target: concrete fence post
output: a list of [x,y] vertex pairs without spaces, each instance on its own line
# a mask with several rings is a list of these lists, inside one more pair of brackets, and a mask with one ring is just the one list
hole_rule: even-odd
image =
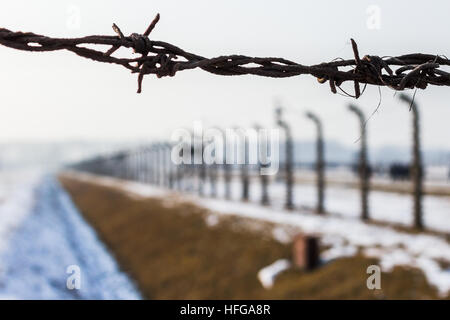
[[361,139],[360,148],[359,161],[358,170],[360,179],[361,201],[361,220],[369,220],[368,196],[369,190],[369,176],[370,176],[368,164],[367,153],[367,134],[365,118],[364,114],[360,108],[355,105],[351,104],[348,107],[350,111],[354,113],[358,118],[360,126],[360,141]]
[[[257,170],[260,177],[261,189],[261,204],[265,206],[269,205],[270,202],[269,199],[268,189],[269,177],[267,174],[262,174],[262,169],[268,167],[268,164],[262,163],[261,159],[260,158],[261,154],[260,149],[261,146],[259,142],[258,145],[258,166]],[[258,135],[260,130],[263,128],[259,125],[255,125],[255,129]]]
[[420,138],[420,123],[419,112],[418,107],[416,103],[412,98],[402,92],[398,97],[403,101],[408,103],[412,112],[413,141],[412,154],[412,177],[414,188],[413,196],[414,198],[414,227],[421,230],[424,228],[423,221],[422,203],[423,191],[423,173],[424,173],[421,153]]
[[307,112],[306,117],[313,121],[316,127],[317,134],[316,141],[316,162],[315,166],[316,172],[317,199],[317,204],[316,211],[319,213],[325,213],[324,204],[324,191],[325,187],[324,170],[325,165],[324,158],[324,151],[323,130],[322,123],[318,116],[311,112]]
[[285,171],[286,195],[286,200],[285,207],[288,209],[294,209],[293,198],[293,185],[294,181],[293,164],[293,142],[292,138],[291,129],[287,122],[283,118],[283,111],[281,107],[275,109],[277,125],[284,129],[286,142],[285,143]]

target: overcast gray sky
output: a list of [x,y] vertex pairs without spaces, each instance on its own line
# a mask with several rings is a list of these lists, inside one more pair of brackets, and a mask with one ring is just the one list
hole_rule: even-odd
[[[173,78],[158,79],[153,76],[146,76],[142,95],[136,94],[136,77],[123,68],[83,59],[69,52],[31,53],[0,47],[0,141],[36,139],[40,140],[91,139],[150,139],[170,136],[172,130],[184,126],[192,126],[192,121],[201,120],[207,125],[234,126],[251,126],[256,122],[266,126],[273,126],[273,102],[278,98],[286,108],[297,139],[312,139],[314,128],[302,115],[305,110],[313,110],[323,118],[326,137],[351,145],[358,138],[356,118],[345,109],[348,102],[357,102],[369,116],[376,107],[379,99],[377,87],[369,87],[358,101],[330,93],[328,85],[321,85],[312,77],[304,76],[282,79],[260,78],[254,76],[220,77],[198,70],[180,72]],[[243,54],[257,56],[279,56],[305,64],[313,64],[331,60],[337,57],[350,58],[352,54],[349,38],[354,37],[359,44],[360,54],[395,55],[417,52],[450,55],[450,43],[448,39],[450,3],[446,1],[242,1],[113,1],[109,0],[85,1],[15,1],[2,2],[0,26],[13,30],[29,31],[57,37],[76,37],[94,34],[113,34],[111,26],[114,21],[124,33],[143,32],[156,13],[161,12],[161,19],[151,36],[155,39],[166,41],[198,54],[210,57],[225,54]],[[405,105],[399,103],[391,89],[382,88],[382,103],[378,112],[369,123],[369,143],[374,146],[388,145],[409,145],[411,116]],[[417,93],[417,100],[421,107],[424,146],[430,148],[436,147],[450,149],[448,122],[450,118],[450,88],[431,88]],[[374,20],[374,11],[379,10],[379,20]]]

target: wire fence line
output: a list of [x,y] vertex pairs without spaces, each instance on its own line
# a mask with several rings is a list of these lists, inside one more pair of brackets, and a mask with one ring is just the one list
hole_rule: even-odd
[[[27,32],[16,32],[0,27],[0,44],[19,50],[35,52],[66,50],[70,51],[82,57],[97,61],[121,65],[132,72],[138,74],[138,94],[142,89],[142,82],[144,75],[154,74],[158,77],[173,76],[179,71],[199,68],[205,71],[218,75],[228,76],[249,74],[266,77],[281,78],[303,75],[312,75],[321,83],[328,82],[332,92],[336,93],[338,88],[350,96],[358,98],[367,84],[381,86],[386,86],[398,91],[410,88],[418,88],[425,89],[427,85],[450,86],[450,73],[443,70],[441,66],[450,66],[450,60],[443,56],[429,54],[415,53],[392,57],[382,57],[374,55],[366,55],[361,58],[356,42],[351,39],[354,58],[345,60],[340,58],[332,61],[309,66],[300,64],[283,58],[269,57],[251,57],[243,55],[224,55],[212,58],[207,58],[184,50],[167,42],[152,40],[148,37],[161,17],[157,14],[155,18],[143,34],[133,33],[129,36],[125,36],[117,25],[112,26],[117,36],[96,35],[77,38],[54,38]],[[115,57],[111,54],[121,47],[133,49],[135,53],[139,53],[140,57],[135,58]],[[339,87],[346,81],[352,81],[354,85],[354,94],[349,94]],[[105,52],[88,47],[85,45],[111,45],[110,49]],[[361,91],[360,84],[365,85]]]
[[[197,136],[202,140],[195,142],[193,131],[188,141],[183,142],[184,147],[180,150],[176,147],[177,143],[164,141],[90,158],[68,166],[69,169],[141,182],[184,192],[197,192],[199,196],[218,197],[218,181],[221,180],[224,199],[232,200],[232,181],[239,180],[241,192],[240,200],[247,202],[251,200],[250,185],[259,180],[260,190],[259,202],[265,206],[271,205],[272,195],[267,191],[271,180],[284,184],[284,207],[289,210],[304,208],[293,201],[296,196],[294,191],[295,187],[296,168],[300,168],[301,162],[294,162],[293,138],[290,133],[290,126],[283,116],[282,108],[278,106],[275,113],[276,123],[286,131],[284,145],[286,153],[282,162],[277,158],[279,171],[271,178],[265,175],[261,169],[266,163],[260,159],[255,163],[250,161],[249,153],[250,145],[246,136],[244,140],[243,148],[229,149],[219,144],[214,146],[214,152],[223,148],[223,153],[211,163],[203,159],[208,142],[203,135]],[[361,134],[360,152],[354,164],[339,164],[348,168],[359,177],[358,187],[360,195],[360,215],[362,220],[367,221],[372,220],[369,205],[370,181],[373,172],[381,174],[387,170],[378,168],[374,171],[367,158],[367,150],[366,127],[364,121],[364,115],[359,107],[350,103],[347,108],[359,118]],[[423,194],[423,165],[420,157],[418,105],[414,101],[413,108],[413,146],[414,156],[412,165],[407,167],[404,178],[410,180],[414,199],[414,218],[413,227],[420,231],[424,229],[422,204]],[[325,206],[325,169],[328,164],[325,160],[321,121],[316,115],[309,112],[305,115],[317,124],[316,155],[313,165],[307,167],[315,168],[316,184],[316,203],[314,211],[319,214],[331,213]],[[389,176],[393,181],[401,173],[394,163],[389,168]],[[234,159],[244,159],[242,163],[225,161],[229,156],[228,152],[234,153],[236,151],[240,154]],[[400,99],[411,104],[412,97],[401,94]],[[171,157],[177,153],[183,160],[186,154],[188,160],[177,161]],[[201,154],[201,161],[195,162],[196,154]],[[224,130],[219,130],[225,135]],[[194,141],[193,146],[189,141]]]

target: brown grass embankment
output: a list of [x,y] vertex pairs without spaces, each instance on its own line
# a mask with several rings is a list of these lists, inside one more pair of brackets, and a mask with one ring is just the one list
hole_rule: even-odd
[[264,290],[257,279],[257,271],[280,258],[289,258],[291,253],[290,246],[276,241],[271,236],[272,225],[261,223],[259,227],[248,228],[248,220],[234,216],[221,216],[218,224],[210,227],[206,222],[207,210],[188,203],[171,205],[163,199],[133,197],[116,188],[80,180],[73,176],[61,175],[60,180],[86,219],[97,231],[99,235],[116,257],[123,270],[129,273],[136,281],[145,298],[152,299],[357,299],[388,298],[392,299],[437,298],[436,291],[428,285],[422,273],[416,270],[397,268],[391,273],[382,273],[382,290],[368,290],[366,286],[366,268],[377,261],[359,256],[333,261],[310,273],[295,270],[287,271],[279,277],[271,290]]

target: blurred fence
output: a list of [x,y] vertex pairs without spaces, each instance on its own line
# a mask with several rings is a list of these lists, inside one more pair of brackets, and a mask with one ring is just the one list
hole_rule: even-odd
[[[241,185],[241,201],[248,201],[250,185],[258,177],[260,187],[260,204],[269,205],[272,199],[267,188],[271,180],[269,176],[261,174],[261,169],[267,164],[249,164],[249,140],[244,136],[244,149],[241,157],[245,161],[240,164],[229,164],[224,161],[207,164],[202,158],[205,150],[205,137],[200,137],[200,143],[195,143],[183,152],[188,152],[194,163],[178,163],[172,159],[175,144],[166,142],[155,143],[132,150],[118,152],[113,154],[89,159],[73,165],[72,169],[108,176],[136,181],[183,192],[194,192],[201,196],[208,196],[215,197],[219,196],[218,187],[218,181],[223,181],[223,190],[222,195],[227,199],[231,199],[232,181],[239,180]],[[419,114],[417,104],[412,100],[402,96],[403,100],[411,104],[413,108],[413,160],[411,168],[400,168],[396,163],[390,168],[392,178],[397,179],[397,173],[408,172],[408,177],[412,175],[414,207],[414,227],[420,229],[424,228],[422,220],[423,174],[419,140]],[[359,186],[361,194],[361,220],[370,220],[368,197],[370,190],[370,179],[373,171],[367,160],[367,126],[366,119],[360,108],[354,105],[349,105],[349,110],[357,115],[361,132],[360,143],[361,147],[358,158],[358,163],[353,167],[359,178]],[[276,123],[285,133],[285,153],[284,162],[280,163],[280,169],[277,175],[277,179],[285,184],[285,209],[294,210],[294,197],[295,171],[293,157],[293,145],[290,127],[284,118],[282,111],[279,107],[276,111]],[[326,163],[324,156],[323,125],[318,116],[309,112],[305,115],[316,124],[317,133],[316,148],[316,162],[314,166],[316,170],[317,203],[315,212],[320,213],[326,213],[325,202],[325,170]],[[222,157],[227,158],[227,150],[224,146]],[[200,155],[200,159],[195,160],[197,151]],[[191,137],[195,140],[193,132]]]

